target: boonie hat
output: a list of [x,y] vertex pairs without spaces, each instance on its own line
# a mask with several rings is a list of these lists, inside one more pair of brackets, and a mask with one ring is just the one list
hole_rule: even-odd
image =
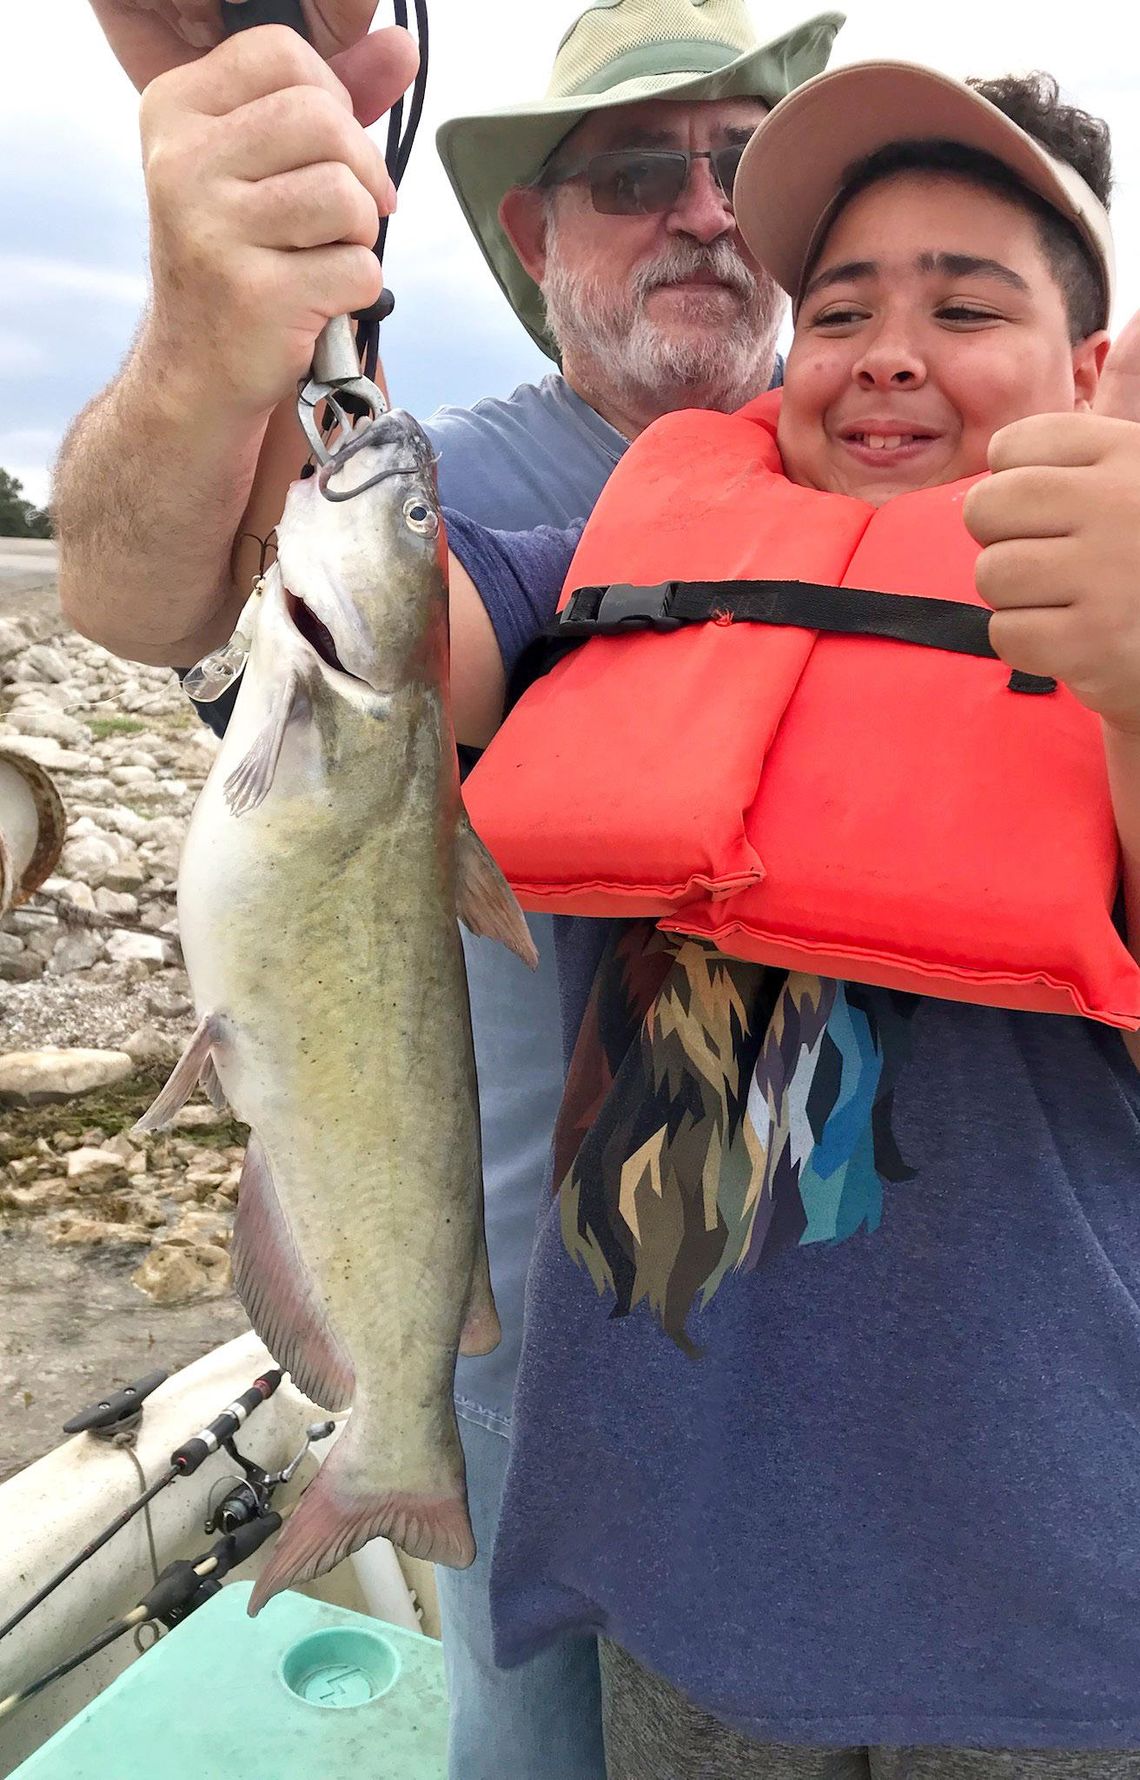
[[805,274],[830,223],[853,166],[887,145],[910,141],[947,140],[989,153],[1075,227],[1100,271],[1104,287],[1106,322],[1113,298],[1114,252],[1108,211],[1075,168],[1058,159],[985,98],[957,80],[917,64],[870,61],[822,74],[806,83],[777,106],[750,141],[741,160],[733,193],[739,231],[753,254],[796,302]]
[[498,220],[499,203],[510,188],[534,181],[559,143],[582,119],[596,111],[662,97],[690,102],[752,97],[775,107],[792,89],[825,67],[844,14],[827,11],[762,46],[743,0],[595,0],[568,30],[559,47],[546,95],[537,101],[450,120],[439,128],[436,145],[467,220],[498,283],[532,337],[544,352],[557,360],[557,348],[547,329],[541,290],[522,267]]

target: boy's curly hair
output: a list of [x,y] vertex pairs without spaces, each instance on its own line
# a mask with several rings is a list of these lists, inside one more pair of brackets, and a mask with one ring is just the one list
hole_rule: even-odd
[[1078,108],[1062,103],[1058,81],[1048,73],[1037,71],[1026,76],[991,79],[970,78],[965,84],[1000,110],[1055,157],[1074,167],[1105,207],[1109,205],[1113,181],[1109,125]]

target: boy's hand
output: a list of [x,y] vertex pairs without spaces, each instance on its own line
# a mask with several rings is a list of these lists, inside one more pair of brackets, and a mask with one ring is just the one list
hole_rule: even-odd
[[1000,429],[989,445],[990,478],[969,490],[964,511],[966,525],[984,547],[975,571],[978,591],[995,610],[989,629],[994,648],[1011,667],[1064,682],[1077,698],[1114,728],[1140,736],[1140,316],[1136,315],[1115,343],[1105,363],[1092,411],[1039,415]]

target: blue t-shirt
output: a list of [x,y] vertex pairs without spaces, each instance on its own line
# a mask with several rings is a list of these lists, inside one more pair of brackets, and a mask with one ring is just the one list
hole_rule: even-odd
[[[730,1273],[686,1322],[697,1356],[667,1338],[644,1301],[615,1318],[614,1301],[567,1252],[557,1201],[542,1216],[531,1269],[508,1479],[491,1583],[498,1657],[510,1666],[570,1628],[607,1634],[713,1714],[758,1740],[807,1744],[1140,1747],[1140,1081],[1116,1032],[1077,1018],[1010,1013],[803,979],[827,991],[820,1022],[784,1051],[786,1130],[760,1133],[795,1157],[800,1211],[754,1269]],[[461,527],[454,543],[482,591],[507,653],[565,572],[572,539],[485,538]],[[628,923],[556,922],[565,1048],[574,1050],[599,964]]]

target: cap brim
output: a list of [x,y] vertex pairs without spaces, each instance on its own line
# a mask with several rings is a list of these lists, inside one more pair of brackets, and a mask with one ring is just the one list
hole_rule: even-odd
[[436,140],[441,159],[468,223],[496,279],[532,338],[546,354],[557,361],[557,349],[547,332],[541,291],[521,266],[497,218],[500,204],[508,189],[534,179],[555,147],[578,123],[594,112],[658,97],[691,102],[753,97],[775,107],[794,86],[824,68],[844,15],[827,12],[714,71],[643,76],[602,92],[536,102],[448,120],[439,128]]
[[852,166],[883,147],[905,141],[948,140],[991,154],[1077,228],[1101,269],[1110,307],[1113,284],[1112,244],[1106,211],[1076,170],[1055,159],[989,101],[948,76],[908,63],[874,62],[822,73],[785,99],[764,122],[744,153],[733,192],[739,231],[755,257],[794,299],[799,293],[805,269]]

